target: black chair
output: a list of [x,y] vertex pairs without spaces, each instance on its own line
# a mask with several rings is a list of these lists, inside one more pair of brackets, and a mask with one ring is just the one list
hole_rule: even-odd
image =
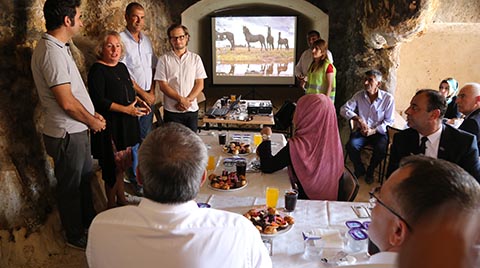
[[358,180],[354,174],[353,174],[345,165],[343,174],[340,179],[339,182],[338,195],[337,200],[340,201],[346,201],[353,202],[358,193],[360,185],[359,184]]
[[[386,162],[387,157],[386,155],[378,165],[378,180],[381,184],[383,181],[383,177],[385,176]],[[355,124],[353,120],[351,119],[349,120],[348,120],[350,132],[350,134],[355,131]],[[374,150],[374,148],[372,145],[368,144],[361,149],[362,150],[370,151],[372,154]],[[344,163],[346,163],[348,156],[348,151],[345,149]],[[387,149],[388,151],[388,147],[387,145]]]
[[274,116],[275,126],[272,128],[277,132],[282,132],[286,133],[291,137],[293,134],[293,127],[292,120],[293,122],[293,117],[296,107],[296,103],[291,101],[287,100],[275,114]]
[[391,126],[387,126],[387,135],[388,141],[386,149],[385,160],[383,161],[384,163],[382,167],[381,176],[379,179],[380,184],[383,184],[383,182],[386,178],[387,166],[387,159],[389,159],[391,144],[392,146],[394,135],[402,130],[399,129]]
[[163,108],[163,104],[160,102],[154,105],[154,107],[153,113],[154,113],[156,120],[157,121],[153,124],[153,128],[156,128],[163,125],[164,123],[162,113]]

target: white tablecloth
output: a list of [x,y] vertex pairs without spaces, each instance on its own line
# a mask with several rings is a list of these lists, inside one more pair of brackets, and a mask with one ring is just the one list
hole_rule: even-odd
[[[350,206],[355,205],[368,205],[365,203],[360,203],[329,201],[320,201],[298,200],[296,210],[289,215],[295,217],[295,224],[290,231],[273,238],[273,256],[272,254],[273,267],[277,268],[286,267],[330,267],[317,260],[308,259],[303,256],[304,250],[304,244],[302,231],[322,229],[323,231],[328,230],[338,230],[342,239],[347,229],[345,222],[349,220],[356,220],[362,222],[370,220],[367,218],[358,218]],[[225,210],[241,214],[243,214],[253,207],[260,207],[265,205],[265,197],[243,197],[223,195],[210,195],[202,194],[197,197],[197,202],[207,202],[214,208]],[[330,259],[340,251],[347,251],[337,243],[335,247],[331,247],[327,244],[323,252],[323,257]],[[359,262],[367,259],[366,252],[351,253]],[[277,206],[279,211],[283,211],[284,201],[281,197]]]
[[[273,267],[277,268],[288,267],[330,267],[317,260],[308,259],[303,256],[304,246],[302,231],[307,231],[315,229],[330,230],[338,230],[342,239],[346,230],[345,221],[350,220],[358,220],[362,222],[370,219],[359,219],[352,209],[351,205],[367,205],[363,203],[298,200],[296,210],[290,214],[295,218],[295,225],[290,231],[273,238]],[[286,190],[291,188],[286,168],[272,174],[254,173],[247,173],[248,184],[245,188],[235,191],[220,191],[211,189],[208,185],[208,180],[202,187],[196,201],[210,204],[212,208],[221,209],[237,213],[243,214],[255,206],[259,207],[265,205],[265,187],[274,186],[280,189],[280,195],[277,206],[281,212],[284,206],[284,198],[282,193]],[[223,152],[222,148],[218,143],[218,131],[203,132],[199,135],[209,148],[209,155],[216,156],[217,165],[214,173],[220,175],[223,169],[223,159],[233,156]],[[272,138],[272,150],[274,154],[286,145],[286,141],[283,135],[273,133]],[[324,247],[323,257],[330,258],[343,249],[336,242],[336,247]],[[234,136],[240,135],[245,139],[252,138],[253,132],[228,132],[227,142]],[[351,254],[359,261],[364,261],[367,256],[365,252]],[[256,153],[244,156],[249,162],[256,159]]]
[[[208,179],[200,189],[200,193],[210,195],[225,195],[230,197],[261,196],[265,196],[265,190],[267,186],[274,186],[279,188],[281,194],[286,190],[291,188],[290,182],[288,176],[287,170],[286,168],[271,174],[267,174],[259,172],[247,172],[246,176],[248,183],[246,187],[236,191],[228,191],[230,192],[214,190],[208,186]],[[220,176],[224,168],[222,159],[233,157],[233,155],[225,153],[218,142],[218,131],[207,132],[203,132],[199,135],[209,148],[208,153],[216,157],[216,169],[212,172]],[[272,153],[275,154],[286,145],[286,139],[282,134],[274,133],[271,138],[272,142]],[[228,133],[227,138],[227,142],[233,137],[239,137],[245,140],[253,140],[253,132],[244,132],[232,131],[228,132],[224,131],[223,133]],[[246,158],[249,163],[257,158],[255,152],[248,155],[240,155],[240,157]]]

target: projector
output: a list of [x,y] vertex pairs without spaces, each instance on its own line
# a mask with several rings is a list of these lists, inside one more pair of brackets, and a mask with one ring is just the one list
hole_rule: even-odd
[[270,100],[249,100],[251,101],[247,101],[247,110],[248,114],[268,115],[272,114],[272,104]]

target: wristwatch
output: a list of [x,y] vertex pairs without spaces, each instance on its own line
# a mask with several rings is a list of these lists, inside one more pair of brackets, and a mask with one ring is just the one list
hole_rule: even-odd
[[263,141],[270,140],[270,138],[271,136],[266,134],[262,134],[262,139]]

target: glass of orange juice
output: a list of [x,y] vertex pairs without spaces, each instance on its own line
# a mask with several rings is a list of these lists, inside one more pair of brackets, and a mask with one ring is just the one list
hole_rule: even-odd
[[269,207],[276,208],[279,195],[279,189],[274,187],[267,187],[266,190],[266,206]]
[[258,146],[262,141],[262,135],[260,134],[254,134],[253,138],[253,142],[255,146]]
[[213,171],[215,168],[215,156],[209,156],[208,159],[207,165],[206,169],[209,171]]

